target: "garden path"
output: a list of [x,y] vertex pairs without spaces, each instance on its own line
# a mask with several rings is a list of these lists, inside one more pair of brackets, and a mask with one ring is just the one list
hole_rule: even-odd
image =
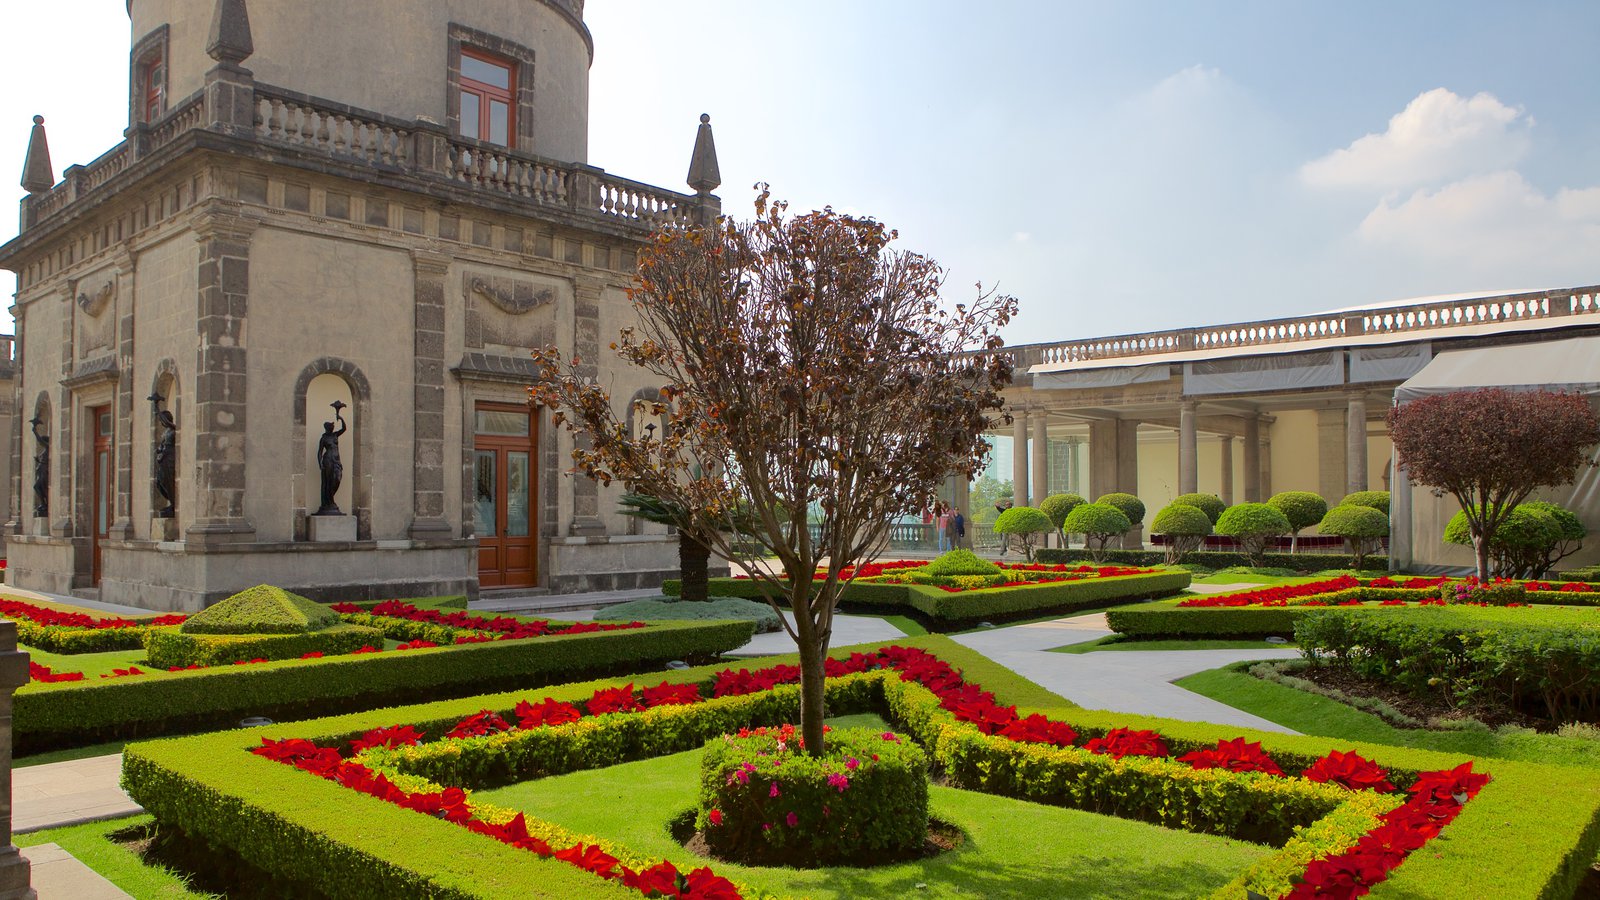
[[14,833],[22,833],[65,825],[136,814],[142,810],[120,789],[121,753],[17,768],[12,771],[12,825]]
[[1048,652],[1054,648],[1093,640],[1113,634],[1105,625],[1103,613],[954,635],[954,639],[1034,682],[1086,708],[1110,710],[1184,720],[1231,725],[1290,734],[1290,729],[1186,690],[1170,682],[1191,674],[1245,660],[1298,658],[1295,650],[1239,650],[1113,651],[1070,654]]

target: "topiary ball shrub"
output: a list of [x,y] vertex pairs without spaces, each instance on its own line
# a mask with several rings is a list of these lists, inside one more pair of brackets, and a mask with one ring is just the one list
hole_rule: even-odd
[[1115,507],[1125,515],[1130,523],[1129,529],[1142,524],[1146,511],[1146,507],[1138,497],[1128,493],[1114,492],[1103,495],[1095,500],[1095,504],[1105,504]]
[[1169,565],[1178,563],[1184,555],[1198,548],[1206,536],[1213,532],[1212,522],[1205,511],[1197,507],[1176,502],[1160,511],[1152,523],[1151,529],[1153,533],[1165,535],[1166,541],[1166,561]]
[[721,620],[739,620],[754,621],[757,633],[772,633],[782,629],[777,612],[767,602],[736,598],[716,597],[706,601],[683,601],[678,596],[641,599],[596,610],[592,620],[626,622],[638,621]]
[[1347,494],[1340,502],[1340,506],[1350,505],[1367,507],[1379,510],[1387,516],[1390,511],[1391,494],[1386,491],[1360,491]]
[[1049,495],[1040,504],[1039,509],[1046,515],[1057,530],[1061,530],[1066,517],[1073,509],[1086,503],[1086,499],[1079,495],[1067,493]]
[[1319,533],[1343,538],[1349,551],[1354,558],[1354,569],[1363,568],[1366,555],[1375,551],[1389,534],[1390,525],[1387,515],[1373,507],[1357,505],[1340,505],[1328,511],[1319,525]]
[[[1179,504],[1197,508],[1204,512],[1211,524],[1215,523],[1227,506],[1217,495],[1198,493],[1186,493],[1178,496],[1172,501],[1175,505]],[[1159,533],[1159,529],[1153,525],[1152,528]]]
[[1262,566],[1266,545],[1273,538],[1290,533],[1291,527],[1289,521],[1281,511],[1267,503],[1242,503],[1229,508],[1219,518],[1214,530],[1218,534],[1235,538],[1243,550],[1250,558],[1253,566]]
[[1131,529],[1133,524],[1122,511],[1113,505],[1097,502],[1076,507],[1067,516],[1062,529],[1069,533],[1084,534],[1086,546],[1095,562],[1103,561],[1107,542]]
[[1281,512],[1289,523],[1289,532],[1297,538],[1300,530],[1316,525],[1324,518],[1328,510],[1328,504],[1319,494],[1303,491],[1290,491],[1277,493],[1268,499],[1267,504]]
[[1031,507],[1013,507],[1000,513],[993,525],[993,531],[998,534],[1011,535],[1021,547],[1027,559],[1031,562],[1036,535],[1046,534],[1057,529],[1042,510]]
[[280,588],[262,584],[236,593],[189,617],[179,629],[185,634],[291,634],[318,631],[340,623],[340,617],[328,607]]
[[999,575],[1002,570],[995,564],[976,555],[973,551],[965,549],[955,549],[941,555],[926,565],[910,571],[917,573],[934,576]]
[[873,864],[920,855],[928,836],[928,791],[927,759],[921,748],[896,734],[861,728],[830,731],[823,756],[808,756],[794,725],[746,730],[709,741],[702,759],[697,824],[713,856],[752,865],[780,865],[800,867]]

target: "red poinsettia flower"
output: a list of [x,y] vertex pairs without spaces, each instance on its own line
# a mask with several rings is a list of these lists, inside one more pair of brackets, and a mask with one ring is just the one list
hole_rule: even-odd
[[604,877],[613,877],[612,871],[618,862],[617,858],[604,852],[598,844],[588,845],[580,843],[556,852],[554,858],[571,863],[592,873]]
[[507,731],[512,727],[501,717],[491,710],[483,710],[462,720],[445,736],[449,738],[458,738],[480,736]]
[[678,900],[741,900],[741,896],[734,884],[730,881],[714,874],[709,867],[702,867],[692,871],[686,876],[684,886],[678,895]]
[[1136,756],[1165,757],[1169,755],[1169,750],[1159,734],[1150,730],[1135,731],[1121,727],[1110,730],[1103,737],[1091,739],[1084,746],[1088,751],[1110,755],[1116,759],[1131,755]]
[[582,717],[582,713],[576,706],[547,697],[537,705],[521,700],[513,710],[518,719],[519,727],[527,730],[545,725],[555,725],[576,721]]
[[1179,762],[1186,762],[1196,769],[1220,768],[1235,772],[1263,772],[1277,777],[1284,774],[1276,762],[1264,751],[1260,742],[1248,743],[1241,737],[1230,740],[1219,740],[1216,748],[1192,751],[1177,758]]
[[356,754],[370,748],[379,746],[392,748],[419,744],[424,735],[410,725],[398,725],[370,730],[360,738],[351,741],[351,753]]
[[1351,790],[1375,790],[1381,792],[1391,792],[1396,789],[1387,779],[1387,771],[1354,752],[1331,751],[1328,755],[1318,760],[1303,772],[1303,776],[1312,781],[1337,784]]
[[639,704],[634,692],[633,684],[631,682],[623,687],[600,689],[585,703],[591,715],[599,715],[617,712],[634,712],[642,708]]
[[698,684],[672,684],[663,682],[657,686],[641,688],[639,693],[644,706],[650,708],[660,706],[693,704],[701,701]]

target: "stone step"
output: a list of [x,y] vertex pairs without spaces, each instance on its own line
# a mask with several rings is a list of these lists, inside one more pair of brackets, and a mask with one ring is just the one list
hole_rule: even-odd
[[21,849],[21,853],[31,864],[31,884],[40,900],[132,900],[131,896],[91,869],[55,843],[47,843]]

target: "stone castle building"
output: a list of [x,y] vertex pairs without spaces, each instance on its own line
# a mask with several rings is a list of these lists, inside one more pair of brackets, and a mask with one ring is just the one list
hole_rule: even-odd
[[[68,167],[56,184],[40,119],[32,132],[19,237],[0,248],[0,265],[17,274],[14,407],[9,436],[8,584],[60,593],[96,590],[103,601],[189,611],[250,584],[270,581],[317,598],[431,595],[505,588],[562,591],[647,585],[676,570],[675,538],[616,514],[615,490],[564,474],[571,438],[527,410],[531,347],[553,344],[584,359],[622,405],[650,387],[608,353],[609,338],[633,317],[627,294],[641,241],[660,223],[706,221],[718,213],[716,158],[703,116],[686,194],[621,179],[587,163],[588,76],[594,49],[579,0],[387,0],[382,4],[286,0],[129,0],[132,75],[126,139],[89,164]],[[337,515],[322,507],[318,443],[342,402]]]

